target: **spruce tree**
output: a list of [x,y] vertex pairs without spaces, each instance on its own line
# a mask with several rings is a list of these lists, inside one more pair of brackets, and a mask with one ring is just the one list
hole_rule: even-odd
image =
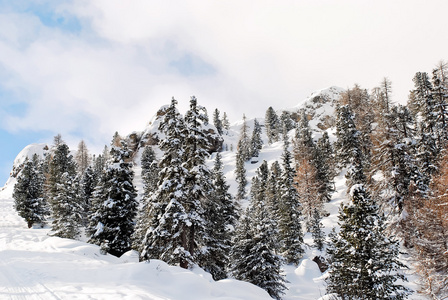
[[186,124],[177,109],[177,101],[173,97],[170,106],[166,107],[159,128],[165,135],[165,139],[161,140],[159,146],[164,153],[159,163],[160,173],[158,188],[151,198],[152,205],[147,218],[150,225],[145,235],[140,259],[145,260],[153,258],[162,260],[173,265],[178,265],[183,268],[188,268],[196,262],[195,254],[190,247],[194,241],[190,239],[190,235],[197,221],[201,221],[202,214],[192,215],[193,211],[186,205],[189,201],[189,190],[187,186],[187,181],[191,176],[188,170],[184,165],[185,151],[185,140],[188,134]]
[[349,105],[337,106],[337,115],[336,134],[337,138],[336,147],[336,153],[339,166],[341,168],[347,167],[348,169],[346,176],[347,180],[347,187],[349,188],[354,184],[360,181],[365,183],[364,167],[366,163],[364,155],[361,146],[361,142],[359,138],[361,133],[357,129],[354,120],[354,116]]
[[276,228],[266,204],[265,193],[265,187],[256,175],[253,180],[251,193],[252,195],[250,207],[246,210],[246,214],[242,217],[236,231],[231,255],[232,259],[231,273],[234,278],[252,283],[266,290],[273,299],[280,299],[286,288],[285,284],[286,280],[281,273],[281,269],[282,259],[275,254],[276,248],[274,236]]
[[69,172],[64,172],[61,176],[56,185],[55,193],[52,199],[53,204],[52,209],[53,216],[52,235],[53,235],[63,238],[67,238],[74,239],[79,237],[81,232],[81,223],[83,219],[83,215],[85,211],[84,200],[80,183],[79,177],[71,175]]
[[295,172],[292,166],[292,156],[289,150],[289,142],[286,138],[284,141],[284,148],[282,156],[282,160],[283,172],[281,177],[280,188],[279,221],[279,233],[281,248],[281,252],[287,263],[297,265],[304,252],[303,247],[303,237],[301,221],[302,217],[301,211],[302,209],[300,201],[301,200],[294,183],[294,178]]
[[279,141],[281,130],[282,130],[280,122],[278,117],[275,111],[272,107],[269,107],[266,112],[265,117],[265,124],[266,132],[268,139],[268,143],[271,144],[275,142]]
[[316,179],[319,184],[318,193],[321,203],[329,202],[331,199],[331,195],[335,190],[334,181],[335,173],[335,166],[334,151],[329,139],[328,133],[324,131],[322,136],[316,144],[316,151],[314,163],[316,167]]
[[350,191],[350,203],[341,206],[339,216],[340,232],[331,234],[331,241],[327,251],[330,263],[327,282],[327,293],[332,294],[342,299],[406,299],[410,291],[405,287],[395,282],[398,280],[406,280],[405,276],[399,273],[404,266],[398,259],[399,243],[392,238],[386,237],[384,219],[378,212],[378,207],[372,199],[363,184],[354,184]]
[[48,200],[51,207],[52,216],[53,220],[52,225],[52,231],[54,235],[66,238],[75,238],[79,236],[82,217],[85,210],[85,199],[83,199],[82,190],[80,186],[80,179],[76,174],[76,164],[73,157],[70,153],[69,147],[61,140],[60,135],[55,138],[55,148],[49,164],[49,172],[46,186],[47,190]]
[[223,133],[223,124],[220,118],[220,113],[218,109],[217,108],[214,110],[213,117],[213,123],[217,130],[220,135],[224,134]]
[[211,239],[207,226],[213,222],[213,215],[205,211],[206,207],[212,211],[216,209],[217,203],[214,202],[213,195],[215,194],[214,187],[212,183],[212,175],[205,162],[209,155],[208,150],[210,147],[208,133],[205,128],[208,122],[208,118],[205,107],[198,105],[196,97],[192,96],[190,100],[190,109],[186,112],[185,119],[187,134],[184,147],[185,151],[183,159],[185,161],[184,166],[188,171],[189,176],[186,182],[186,200],[184,204],[187,214],[187,218],[188,234],[187,238],[188,250],[197,262],[198,256],[209,255],[200,252],[200,247],[205,244],[205,241]]
[[121,146],[116,146],[117,142],[115,135],[110,152],[110,160],[105,173],[98,185],[95,191],[93,200],[94,210],[88,230],[90,237],[89,242],[101,246],[101,250],[116,256],[120,256],[131,249],[131,236],[134,230],[134,220],[137,211],[136,192],[133,182],[134,174],[132,170],[132,163],[128,161],[130,153],[124,140],[121,141]]
[[44,224],[46,217],[49,213],[48,206],[44,196],[44,176],[42,172],[42,164],[37,154],[34,154],[30,161],[27,157],[24,163],[24,167],[17,177],[17,182],[14,186],[13,199],[14,197],[14,207],[20,216],[26,220],[29,229],[36,223]]
[[158,187],[159,175],[160,170],[157,162],[155,153],[151,146],[146,145],[142,154],[141,161],[142,170],[141,173],[143,184],[143,192],[141,201],[142,205],[139,211],[134,233],[132,237],[133,243],[133,249],[134,249],[141,253],[143,251],[145,235],[149,228],[151,223],[149,219],[152,207],[152,197]]
[[223,116],[221,121],[223,129],[225,129],[227,132],[230,128],[230,123],[227,116],[226,111],[225,113],[224,111]]
[[253,157],[258,157],[263,145],[263,142],[261,138],[261,127],[256,118],[254,121],[254,126],[250,143],[250,156]]
[[323,226],[322,221],[321,223],[322,218],[321,214],[317,208],[316,207],[313,211],[311,222],[310,231],[312,235],[313,239],[313,246],[317,248],[318,250],[322,251],[324,246],[325,238],[325,234],[323,231]]
[[204,243],[203,252],[200,259],[200,266],[212,275],[215,280],[223,279],[227,277],[227,268],[229,264],[229,259],[231,243],[231,236],[233,233],[233,229],[238,219],[238,208],[234,202],[232,196],[228,193],[229,185],[225,182],[225,177],[222,171],[221,153],[217,153],[212,174],[214,190],[213,195],[210,195],[210,201],[207,202],[205,208],[208,217],[206,237]]
[[242,141],[240,140],[238,144],[238,146],[236,156],[236,163],[235,174],[237,185],[238,185],[236,198],[239,200],[244,199],[246,195],[246,188],[247,182],[245,164],[245,157],[243,151]]

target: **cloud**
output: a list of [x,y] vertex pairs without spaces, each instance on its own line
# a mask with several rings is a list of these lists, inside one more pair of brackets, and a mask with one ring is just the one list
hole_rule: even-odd
[[[8,104],[0,104],[1,126],[11,131],[47,130],[95,141],[108,142],[115,129],[124,134],[137,130],[141,130],[160,106],[168,103],[173,95],[179,100],[181,110],[187,109],[189,97],[196,94],[201,105],[226,111],[232,120],[239,120],[244,112],[249,117],[262,117],[268,106],[276,108],[293,107],[313,91],[333,85],[349,87],[358,82],[363,88],[373,88],[386,75],[392,80],[396,101],[406,102],[408,90],[412,88],[412,75],[418,71],[428,71],[439,60],[444,58],[447,40],[442,38],[444,33],[443,13],[448,5],[439,1],[418,2],[362,1],[260,1],[254,2],[228,1],[155,1],[81,0],[70,2],[40,1],[41,5],[30,6],[25,0],[18,5],[0,10],[0,88],[8,97]],[[27,108],[21,113],[11,112],[11,104]]]

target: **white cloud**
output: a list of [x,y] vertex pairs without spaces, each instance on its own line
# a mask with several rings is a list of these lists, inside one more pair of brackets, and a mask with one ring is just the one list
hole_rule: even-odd
[[[142,129],[161,105],[168,103],[173,95],[181,102],[180,110],[186,110],[190,95],[196,95],[200,103],[212,110],[216,107],[225,112],[234,120],[239,120],[244,112],[250,117],[262,117],[269,104],[277,108],[294,106],[314,90],[334,85],[350,88],[355,82],[366,88],[373,88],[385,75],[392,80],[396,100],[404,102],[412,85],[412,75],[418,71],[429,71],[438,60],[445,58],[448,41],[444,38],[444,13],[448,7],[448,3],[441,1],[428,1],[423,4],[417,1],[328,1],[185,1],[107,0],[85,1],[56,5],[55,11],[65,14],[76,14],[84,28],[81,32],[70,33],[56,27],[48,28],[29,13],[4,13],[0,19],[0,72],[3,88],[19,91],[30,107],[24,117],[11,116],[2,122],[12,130],[49,130],[68,134],[79,131],[92,141],[99,134],[106,142],[115,130],[124,133]],[[189,56],[191,65],[181,65]],[[182,67],[193,69],[186,72]]]

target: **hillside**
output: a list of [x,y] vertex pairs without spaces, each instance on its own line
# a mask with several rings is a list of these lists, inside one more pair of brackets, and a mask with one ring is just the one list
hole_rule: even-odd
[[[12,192],[15,181],[14,177],[26,157],[31,157],[34,152],[42,156],[47,146],[41,144],[27,146],[17,157],[14,163],[13,175],[0,193],[0,268],[2,272],[0,276],[0,297],[9,297],[13,299],[170,299],[174,300],[203,299],[271,299],[265,291],[251,284],[231,279],[214,282],[210,275],[198,268],[186,270],[168,265],[161,261],[155,260],[139,263],[137,254],[131,251],[119,258],[109,255],[101,255],[99,247],[84,242],[48,236],[49,228],[37,228],[27,229],[26,224],[17,214],[13,208]],[[283,269],[288,282],[285,300],[300,299],[318,299],[325,294],[324,274],[320,272],[316,263],[312,261],[314,257],[325,254],[311,247],[313,242],[310,233],[304,237],[305,245],[305,254],[299,266],[284,265]],[[312,94],[302,105],[287,110],[295,114],[299,107],[304,109],[311,119],[310,123],[315,139],[320,138],[322,130],[326,130],[330,135],[330,139],[334,141],[334,101],[343,90],[333,87]],[[223,170],[230,188],[230,193],[235,194],[237,187],[234,176],[236,147],[242,122],[236,122],[223,136],[223,145],[226,150],[222,152]],[[144,130],[135,132],[127,137],[135,143],[134,168],[136,176],[134,183],[141,196],[142,184],[139,176],[141,168],[139,160],[142,152],[141,142],[163,138],[157,131],[158,121],[157,114]],[[324,205],[329,215],[323,219],[324,231],[327,236],[337,224],[338,209],[341,203],[347,201],[344,171],[335,178],[336,190],[332,196],[332,201]],[[257,161],[253,160],[245,163],[249,183],[263,160],[267,161],[269,165],[276,160],[280,160],[283,149],[283,142],[277,142],[269,145],[263,129],[264,144]],[[418,288],[411,270],[406,272],[410,281],[407,285],[414,290]],[[250,133],[253,127],[253,120],[247,120]],[[414,293],[409,299],[424,299]],[[206,162],[212,167],[214,155]],[[248,206],[248,201],[240,203],[243,207]],[[407,255],[401,258],[407,263]],[[156,150],[156,154],[161,155],[160,150]],[[289,133],[291,140],[294,132]],[[260,119],[260,123],[264,125],[264,120]]]

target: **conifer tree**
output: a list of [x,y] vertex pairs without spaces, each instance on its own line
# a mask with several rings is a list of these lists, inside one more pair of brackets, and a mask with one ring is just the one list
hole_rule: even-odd
[[289,143],[288,139],[284,139],[284,148],[282,156],[282,160],[283,172],[281,177],[279,215],[279,233],[281,248],[281,252],[287,263],[297,265],[304,252],[303,247],[303,237],[301,221],[301,211],[302,209],[298,192],[294,184],[294,178],[295,172],[292,166],[292,156],[289,150]]
[[271,213],[278,227],[278,223],[280,215],[281,191],[283,174],[280,165],[278,161],[274,161],[271,166],[268,179],[266,191],[267,195],[266,196],[268,202],[271,209]]
[[198,260],[197,256],[208,255],[200,252],[198,248],[206,242],[204,241],[210,239],[206,226],[212,222],[213,216],[205,211],[206,207],[212,210],[216,209],[212,197],[215,193],[210,170],[206,166],[205,162],[209,155],[208,150],[210,148],[208,136],[204,127],[208,122],[208,118],[205,107],[198,105],[196,97],[192,96],[190,100],[190,107],[185,116],[185,122],[187,130],[187,135],[185,140],[184,167],[187,168],[189,175],[186,182],[186,200],[184,204],[187,213],[188,227],[188,233],[187,238],[188,250],[192,256],[196,256],[194,260]]
[[275,142],[279,141],[281,130],[281,125],[278,117],[275,111],[272,107],[269,107],[266,112],[265,117],[265,124],[266,132],[268,139],[268,143],[271,144]]
[[81,232],[81,223],[83,219],[83,214],[85,210],[84,201],[80,184],[79,177],[71,175],[70,173],[64,172],[57,183],[55,193],[52,199],[52,209],[53,217],[52,234],[59,237],[73,239],[78,238]]
[[130,155],[127,144],[123,139],[120,147],[116,146],[117,142],[117,135],[115,135],[110,152],[111,159],[104,174],[95,191],[93,200],[94,210],[88,229],[90,236],[89,242],[101,246],[101,250],[116,256],[120,256],[131,249],[131,236],[134,230],[134,220],[137,211],[136,192],[133,182],[134,174],[132,170],[132,163],[126,161]]
[[292,120],[290,112],[286,111],[284,111],[281,113],[280,120],[280,128],[282,128],[287,131],[283,131],[286,132],[286,133],[293,129],[294,129],[295,125],[293,120]]
[[220,135],[224,134],[223,133],[223,124],[220,118],[220,113],[218,109],[217,108],[214,110],[213,117],[213,123],[217,130]]
[[327,251],[330,263],[327,282],[327,293],[332,294],[341,299],[406,299],[410,291],[405,287],[395,282],[398,280],[406,280],[405,276],[398,272],[405,266],[398,260],[399,248],[398,242],[385,236],[384,218],[378,213],[378,207],[372,199],[363,184],[355,184],[350,191],[350,204],[342,205],[338,217],[341,228],[337,235],[334,231]]
[[227,130],[227,132],[230,128],[230,123],[227,116],[226,111],[225,113],[224,111],[223,116],[221,121],[223,129]]
[[281,273],[281,269],[282,259],[275,254],[275,225],[270,215],[266,205],[265,194],[265,188],[256,175],[253,180],[251,193],[252,195],[250,207],[246,211],[246,215],[242,217],[236,231],[234,239],[234,246],[231,254],[232,258],[231,273],[234,278],[252,283],[266,290],[273,299],[280,299],[286,288],[285,284],[286,280]]
[[261,149],[262,149],[263,142],[261,138],[261,127],[256,118],[254,121],[254,126],[250,143],[250,156],[253,157],[258,157]]
[[160,170],[157,162],[155,153],[151,146],[146,145],[142,154],[141,161],[142,170],[141,173],[143,184],[142,206],[138,213],[137,221],[132,238],[133,244],[133,248],[139,252],[142,253],[144,245],[143,241],[151,223],[149,219],[152,207],[152,197],[158,187],[159,175]]
[[236,181],[238,185],[236,198],[239,200],[244,199],[246,195],[246,188],[247,182],[245,164],[245,160],[244,156],[242,143],[240,139],[238,146],[236,156],[236,164],[235,173]]
[[[188,132],[184,121],[177,109],[177,101],[173,97],[170,106],[166,107],[159,128],[165,134],[166,138],[160,141],[159,147],[164,153],[159,163],[160,173],[158,188],[153,195],[151,199],[152,204],[147,218],[150,224],[143,241],[144,244],[140,259],[145,260],[152,258],[159,259],[173,265],[178,265],[183,268],[187,268],[193,265],[195,261],[195,254],[190,247],[189,238],[193,224],[200,220],[201,212],[196,216],[191,215],[192,211],[186,206],[188,194],[187,181],[191,176],[188,170],[184,165],[185,150],[184,148],[185,142]],[[195,221],[191,218],[197,218]]]
[[90,162],[88,150],[84,140],[81,140],[79,144],[78,145],[78,149],[76,153],[75,159],[77,164],[78,173],[81,177],[82,176],[87,168],[90,164]]
[[80,186],[80,178],[76,176],[76,164],[70,152],[69,148],[62,140],[59,135],[55,139],[55,147],[52,158],[49,163],[49,172],[47,182],[47,189],[48,201],[51,207],[52,217],[53,218],[52,227],[53,234],[60,237],[69,238],[75,238],[79,235],[82,217],[85,208],[85,204]]
[[324,246],[325,239],[325,235],[323,231],[323,226],[322,221],[321,223],[322,218],[321,214],[317,208],[316,207],[313,211],[311,222],[310,231],[312,235],[313,239],[313,246],[317,248],[318,250],[322,251]]
[[316,167],[316,179],[319,185],[318,189],[318,193],[321,203],[329,202],[331,199],[331,194],[335,191],[334,182],[334,178],[336,174],[335,169],[335,161],[333,147],[330,142],[328,134],[325,130],[322,136],[316,144],[316,148],[315,157],[314,163]]
[[44,196],[44,176],[42,172],[42,165],[38,156],[35,153],[30,161],[27,157],[24,163],[24,167],[17,177],[17,182],[14,186],[13,199],[14,197],[14,207],[20,216],[26,220],[29,229],[36,223],[44,224],[46,216],[49,214],[48,206]]
[[205,208],[207,216],[211,216],[208,219],[203,252],[200,259],[200,266],[210,273],[216,281],[227,277],[227,268],[229,264],[229,259],[231,243],[231,235],[238,219],[238,209],[228,191],[229,187],[225,181],[225,177],[222,171],[221,153],[217,153],[212,174],[214,190],[213,195],[210,195],[210,201],[207,202]]
[[361,143],[359,138],[360,134],[355,125],[353,113],[348,105],[347,105],[337,107],[337,115],[336,134],[337,138],[336,147],[338,163],[340,168],[347,167],[348,169],[346,176],[347,180],[347,187],[349,188],[354,184],[361,182],[365,183],[364,167],[366,163],[361,147]]

